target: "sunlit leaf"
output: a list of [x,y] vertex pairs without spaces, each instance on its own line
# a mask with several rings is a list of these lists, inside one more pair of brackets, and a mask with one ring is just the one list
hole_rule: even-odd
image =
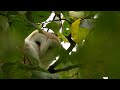
[[67,38],[61,33],[58,33],[58,38],[62,39],[64,42],[69,42]]
[[75,20],[79,18],[80,20],[80,18],[84,18],[84,11],[69,11],[69,17]]
[[66,20],[63,24],[63,31],[62,32],[64,36],[68,36],[70,33],[70,25]]
[[72,37],[74,42],[79,43],[81,43],[86,37],[89,32],[89,29],[87,28],[81,28],[80,25],[81,20],[80,22],[81,19],[77,19],[76,21],[72,23],[71,28],[70,27]]

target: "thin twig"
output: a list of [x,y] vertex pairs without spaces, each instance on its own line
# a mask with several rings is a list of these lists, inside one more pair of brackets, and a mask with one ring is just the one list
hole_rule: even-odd
[[[61,19],[61,20],[65,20],[66,21],[70,24],[72,24],[69,20],[65,19]],[[52,20],[55,21],[61,21],[59,20]]]
[[26,56],[27,59],[31,66],[32,66],[32,64],[29,58]]
[[39,33],[43,33],[41,29],[38,28],[36,24],[29,21],[29,20],[26,19],[24,20],[33,26],[40,31],[39,32]]

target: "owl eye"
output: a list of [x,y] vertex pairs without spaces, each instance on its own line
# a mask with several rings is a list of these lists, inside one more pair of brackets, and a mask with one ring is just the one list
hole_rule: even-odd
[[37,41],[35,41],[35,42],[39,47],[41,43]]

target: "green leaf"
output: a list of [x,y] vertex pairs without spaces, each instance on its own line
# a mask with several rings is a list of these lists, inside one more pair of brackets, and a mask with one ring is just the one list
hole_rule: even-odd
[[19,21],[20,22],[25,23],[24,20],[26,19],[25,15],[19,14],[15,15],[11,15],[10,14],[9,19],[10,17],[9,22],[13,22],[11,23]]
[[73,38],[73,41],[77,43],[77,44],[82,43],[83,40],[85,39],[89,32],[89,28],[86,28],[80,27],[81,21],[80,20],[82,19],[78,19],[74,22],[73,22],[70,29],[72,38]]
[[[87,71],[89,78],[98,78],[108,77],[110,79],[116,79],[120,78],[120,70],[117,68],[120,68],[120,57],[119,52],[120,54],[120,47],[119,49],[120,43],[120,39],[119,41],[120,35],[120,24],[119,26],[120,21],[120,17],[114,12],[102,12],[103,15],[97,20],[97,24],[96,27],[91,30],[87,37],[83,47],[80,49],[74,57],[77,57],[77,61],[82,64],[87,64],[87,68],[86,66]],[[88,77],[87,77],[83,75],[84,78],[88,78]]]
[[39,23],[46,21],[51,13],[51,11],[32,11],[32,16],[34,20],[34,22]]
[[1,43],[0,48],[0,55],[3,62],[15,62],[21,59],[22,55],[21,57],[22,53],[18,48],[19,46],[23,45],[23,40],[25,39],[21,40],[21,37],[20,39],[18,35],[14,35],[16,34],[10,31],[9,32],[1,33],[0,34],[1,39],[0,40]]
[[40,65],[31,66],[23,64],[19,64],[22,65],[20,66],[28,70],[35,70],[44,72],[49,73],[47,70],[39,66]]
[[8,18],[4,16],[0,15],[0,33],[1,31],[5,31],[9,30],[9,27]]
[[56,33],[57,34],[59,32],[60,28],[60,26],[56,23],[53,21],[52,22],[47,24],[46,27],[53,30],[55,34]]
[[62,41],[67,42],[69,42],[67,38],[61,33],[58,33],[58,38],[62,39]]
[[[3,79],[3,72],[2,72],[1,65],[0,65],[0,79]],[[0,63],[1,64],[1,63]]]
[[42,28],[42,24],[37,24],[37,26],[40,30]]
[[70,29],[70,25],[66,20],[63,24],[63,28],[62,32],[64,36],[68,36],[70,34],[70,30],[66,30],[69,29]]
[[35,70],[33,71],[32,72],[32,77],[30,78],[35,79],[58,79],[59,77],[59,75],[57,74],[52,74],[39,71]]
[[31,72],[26,69],[22,68],[20,64],[18,63],[6,63],[1,66],[3,73],[5,79],[26,79],[30,78],[32,74],[31,73]]
[[67,19],[69,22],[70,20],[69,15],[69,11],[62,11],[63,16],[63,20],[64,18]]
[[89,19],[94,18],[94,16],[98,13],[100,12],[98,11],[84,11],[84,15],[85,19]]

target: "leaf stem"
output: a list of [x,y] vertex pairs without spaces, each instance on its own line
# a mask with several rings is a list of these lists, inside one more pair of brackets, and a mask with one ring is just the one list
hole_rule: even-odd
[[29,21],[29,20],[26,19],[24,20],[33,26],[37,29],[38,29],[39,33],[43,33],[41,29],[38,28],[36,24]]

